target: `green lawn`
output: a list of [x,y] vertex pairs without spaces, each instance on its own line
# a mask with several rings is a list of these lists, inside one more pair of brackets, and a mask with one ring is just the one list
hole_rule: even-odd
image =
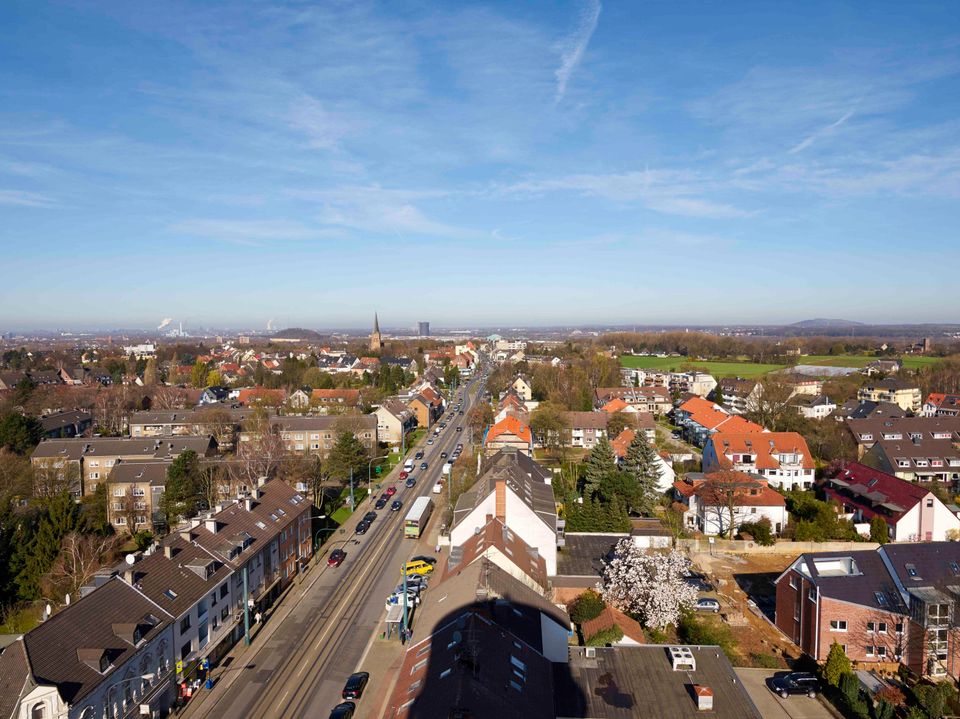
[[692,368],[702,368],[709,372],[716,377],[736,377],[753,378],[778,369],[783,369],[786,365],[776,364],[762,364],[749,362],[705,361],[698,361],[683,357],[657,357],[649,356],[645,357],[625,355],[620,358],[622,366],[633,368],[657,369],[668,371],[682,371]]

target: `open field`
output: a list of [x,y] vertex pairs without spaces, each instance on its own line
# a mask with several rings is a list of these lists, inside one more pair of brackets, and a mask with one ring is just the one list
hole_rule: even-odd
[[656,369],[668,371],[681,371],[687,368],[694,367],[704,369],[716,377],[739,377],[750,378],[759,376],[775,370],[782,369],[786,365],[776,364],[763,364],[747,362],[723,361],[697,361],[682,357],[635,356],[625,355],[620,357],[622,366],[634,368]]
[[[624,355],[619,358],[623,367],[640,368],[670,371],[682,371],[692,367],[703,368],[718,378],[731,377],[755,378],[769,372],[785,368],[783,364],[763,364],[748,362],[724,361],[698,361],[683,357],[665,357]],[[798,357],[798,364],[838,367],[849,367],[862,368],[878,357],[855,355],[842,356],[824,355],[811,355]],[[943,358],[914,355],[901,357],[905,369],[917,369],[935,364]]]

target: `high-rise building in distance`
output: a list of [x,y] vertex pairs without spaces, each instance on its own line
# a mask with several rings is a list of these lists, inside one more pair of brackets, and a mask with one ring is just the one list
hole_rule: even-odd
[[422,321],[418,323],[418,336],[423,337],[430,337],[430,327],[429,322]]

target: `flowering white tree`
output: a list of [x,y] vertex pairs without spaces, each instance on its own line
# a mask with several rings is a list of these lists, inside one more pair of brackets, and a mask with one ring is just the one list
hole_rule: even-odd
[[602,580],[598,588],[604,600],[621,611],[636,613],[644,626],[659,629],[678,622],[682,610],[692,608],[697,600],[697,588],[686,580],[691,564],[690,560],[679,552],[672,550],[668,552],[644,550],[636,546],[631,539],[623,539],[615,547],[612,558],[606,561]]

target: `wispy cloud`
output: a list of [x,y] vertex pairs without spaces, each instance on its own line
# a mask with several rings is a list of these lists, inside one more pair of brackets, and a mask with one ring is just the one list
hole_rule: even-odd
[[788,154],[795,154],[804,150],[811,146],[813,143],[822,138],[829,135],[849,120],[854,114],[854,110],[851,109],[834,122],[819,130],[809,135],[803,140],[792,148],[788,150]]
[[579,13],[577,26],[573,33],[566,38],[561,45],[561,61],[559,67],[555,70],[556,84],[555,104],[561,102],[566,94],[569,82],[574,71],[581,62],[591,38],[597,27],[602,7],[599,0],[587,0],[581,8]]
[[0,190],[0,205],[10,205],[27,207],[46,208],[54,207],[57,203],[51,198],[45,195],[33,192],[18,190]]
[[319,149],[336,149],[339,143],[350,130],[352,126],[347,120],[327,110],[320,101],[306,94],[298,99],[292,104],[290,122],[292,128],[303,131],[308,137],[310,146]]
[[258,246],[268,242],[308,240],[334,236],[325,228],[311,228],[299,222],[284,220],[245,220],[201,219],[188,219],[174,224],[167,229],[176,234],[217,240],[243,245]]

